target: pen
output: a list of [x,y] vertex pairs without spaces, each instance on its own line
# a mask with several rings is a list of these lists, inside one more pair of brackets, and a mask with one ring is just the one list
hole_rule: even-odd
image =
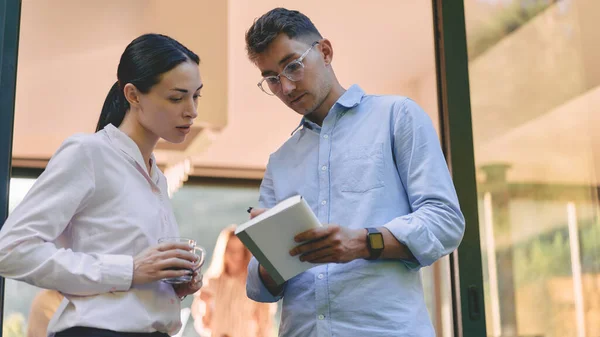
[[248,213],[252,213],[251,212],[253,208],[254,207],[249,207],[247,210]]

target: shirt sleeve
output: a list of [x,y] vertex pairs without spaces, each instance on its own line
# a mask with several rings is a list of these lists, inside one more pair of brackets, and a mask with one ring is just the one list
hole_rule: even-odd
[[406,245],[415,257],[417,261],[404,261],[409,269],[417,270],[421,267],[430,265],[440,258],[450,253],[457,248],[463,237],[465,226],[465,221],[459,206],[457,195],[442,151],[438,137],[429,117],[415,102],[409,99],[405,99],[397,106],[393,130],[394,154],[396,167],[400,178],[404,186],[412,209],[412,213],[396,218],[384,225],[402,244]]
[[66,294],[85,296],[115,291],[128,291],[131,285],[133,274],[133,257],[124,255],[90,254],[57,247],[54,242],[68,227],[72,219],[85,209],[94,193],[95,185],[94,170],[91,157],[85,145],[85,136],[74,136],[64,142],[49,162],[46,168],[22,201],[10,215],[0,230],[0,276],[26,282],[42,288],[54,289]]
[[[246,288],[248,297],[253,300],[259,302],[276,302],[282,298],[284,291],[279,294],[274,295],[267,289],[260,276],[259,271],[259,262],[253,256],[248,266],[248,272]],[[272,177],[270,171],[270,165],[268,164],[260,187],[259,208],[270,208],[274,206],[276,202]]]

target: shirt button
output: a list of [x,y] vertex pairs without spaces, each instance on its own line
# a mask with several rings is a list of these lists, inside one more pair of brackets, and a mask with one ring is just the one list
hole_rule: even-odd
[[328,139],[329,137],[326,133],[323,137],[324,139]]
[[325,201],[324,199],[321,203],[322,205],[326,205],[327,203],[326,199]]
[[323,315],[318,315],[318,319],[321,320],[322,320],[326,317]]
[[318,277],[318,279],[323,279],[324,277],[324,275],[323,274],[319,274]]
[[327,166],[325,165],[324,164],[321,168],[322,171],[326,171],[327,170]]

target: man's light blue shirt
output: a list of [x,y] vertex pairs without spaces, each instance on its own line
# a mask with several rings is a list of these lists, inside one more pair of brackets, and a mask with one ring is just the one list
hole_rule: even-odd
[[302,120],[302,127],[270,157],[260,191],[260,207],[269,208],[292,195],[301,194],[323,224],[333,223],[352,228],[385,227],[414,254],[416,261],[385,260],[370,261],[361,259],[344,264],[319,265],[287,281],[281,294],[274,296],[269,293],[258,275],[258,262],[253,258],[249,266],[247,293],[251,299],[261,302],[274,302],[283,298],[280,336],[292,337],[335,336],[406,336],[431,337],[435,335],[425,304],[419,269],[432,263],[456,249],[464,234],[464,220],[438,137],[427,114],[413,101],[405,97],[367,95],[355,84],[339,98],[320,126],[306,120]]

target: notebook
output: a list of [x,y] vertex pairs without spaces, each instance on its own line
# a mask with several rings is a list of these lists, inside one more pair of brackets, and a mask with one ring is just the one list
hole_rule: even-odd
[[274,280],[278,285],[319,264],[299,261],[299,256],[290,256],[289,251],[300,243],[294,242],[294,237],[299,233],[322,226],[308,204],[302,196],[296,195],[280,202],[277,205],[245,223],[238,226],[235,233]]

